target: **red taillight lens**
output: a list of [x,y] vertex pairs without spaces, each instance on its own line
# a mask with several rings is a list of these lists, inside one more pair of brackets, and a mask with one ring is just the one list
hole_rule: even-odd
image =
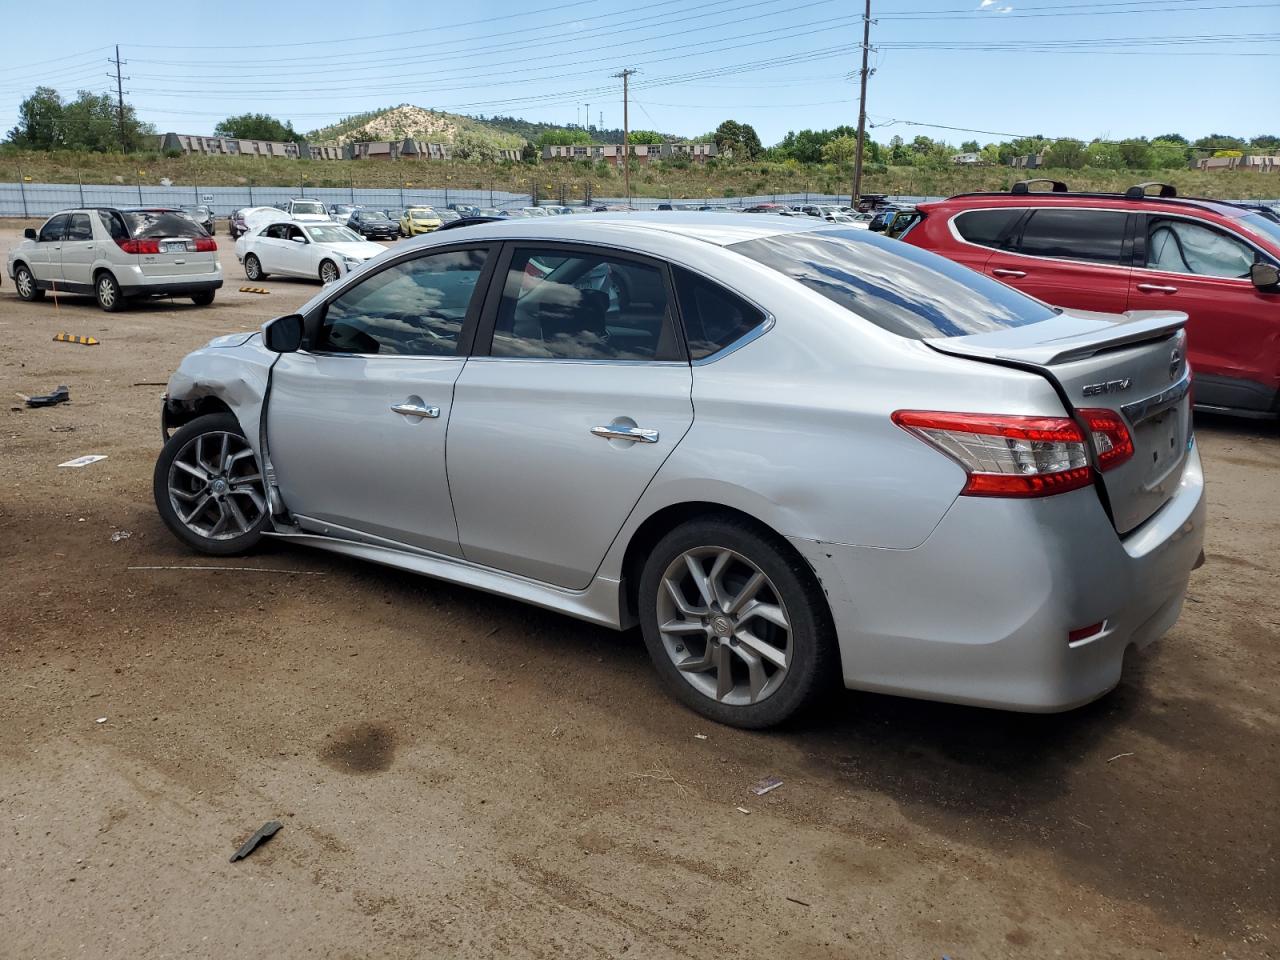
[[1133,456],[1134,448],[1131,436],[1122,417],[1114,411],[1106,409],[1082,409],[1078,411],[1090,429],[1095,450],[1097,454],[1099,470],[1105,472],[1126,462]]
[[897,411],[891,416],[894,422],[958,462],[969,475],[961,495],[1005,497],[1045,497],[1087,486],[1093,481],[1082,431],[1070,418],[974,414],[928,411]]
[[159,240],[117,239],[117,243],[124,252],[130,254],[158,254],[160,250]]
[[195,252],[214,252],[218,249],[216,241],[211,237],[203,237],[197,239],[195,243]]
[[1106,621],[1102,621],[1088,626],[1069,631],[1068,636],[1068,644],[1072,645],[1093,637],[1102,632],[1106,625]]

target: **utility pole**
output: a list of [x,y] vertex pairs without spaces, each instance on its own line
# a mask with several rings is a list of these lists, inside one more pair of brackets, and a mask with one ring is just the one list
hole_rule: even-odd
[[624,183],[628,210],[631,206],[630,173],[630,153],[628,107],[628,82],[629,76],[637,72],[635,69],[627,68],[612,76],[623,79],[624,134],[623,155]]
[[115,45],[115,59],[108,58],[108,62],[115,65],[115,78],[117,83],[118,101],[118,125],[122,151],[128,154],[130,145],[126,136],[122,81],[121,68],[125,61],[120,61],[119,46]]
[[852,187],[851,206],[856,206],[861,193],[866,116],[866,96],[868,76],[869,36],[871,21],[871,0],[866,0],[865,9],[862,48],[862,65],[860,75],[859,115],[857,133],[857,142]]
[[589,132],[591,127],[590,122],[590,117],[589,102],[585,106],[586,125],[585,129]]

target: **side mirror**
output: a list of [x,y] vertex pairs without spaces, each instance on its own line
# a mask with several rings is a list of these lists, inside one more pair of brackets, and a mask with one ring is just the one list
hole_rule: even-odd
[[1259,262],[1253,264],[1250,271],[1250,278],[1255,288],[1262,291],[1275,292],[1280,289],[1280,268],[1272,264]]
[[24,230],[23,235],[25,239],[33,240],[37,240],[37,233],[35,229],[29,227]]
[[277,353],[288,353],[295,352],[300,348],[304,333],[304,318],[299,314],[291,314],[268,321],[262,328],[264,345],[270,350]]
[[309,241],[304,237],[299,236],[295,236],[290,238],[293,242],[301,244],[305,244]]
[[878,220],[873,220],[869,225],[868,229],[873,232],[884,232],[887,225],[884,221]]

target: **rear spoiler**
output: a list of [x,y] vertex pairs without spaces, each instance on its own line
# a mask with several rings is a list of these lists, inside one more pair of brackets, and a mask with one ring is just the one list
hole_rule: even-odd
[[[1116,323],[1117,315],[1071,310],[1070,316],[1084,320],[1107,321],[1086,331],[1057,339],[1024,345],[990,342],[987,338],[1003,339],[1002,334],[981,334],[967,337],[929,338],[923,341],[940,352],[989,360],[996,359],[1046,366],[1078,360],[1135,343],[1159,339],[1172,335],[1185,325],[1188,315],[1182,312],[1157,310],[1124,312],[1124,321]],[[1014,328],[1025,332],[1032,327]]]

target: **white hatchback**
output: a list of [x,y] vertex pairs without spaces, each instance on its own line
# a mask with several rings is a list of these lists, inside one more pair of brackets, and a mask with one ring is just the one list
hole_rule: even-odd
[[257,282],[272,274],[318,279],[323,283],[330,283],[386,250],[382,245],[364,239],[347,227],[334,223],[299,223],[286,220],[277,220],[259,223],[236,241],[236,256],[243,265],[247,279]]

